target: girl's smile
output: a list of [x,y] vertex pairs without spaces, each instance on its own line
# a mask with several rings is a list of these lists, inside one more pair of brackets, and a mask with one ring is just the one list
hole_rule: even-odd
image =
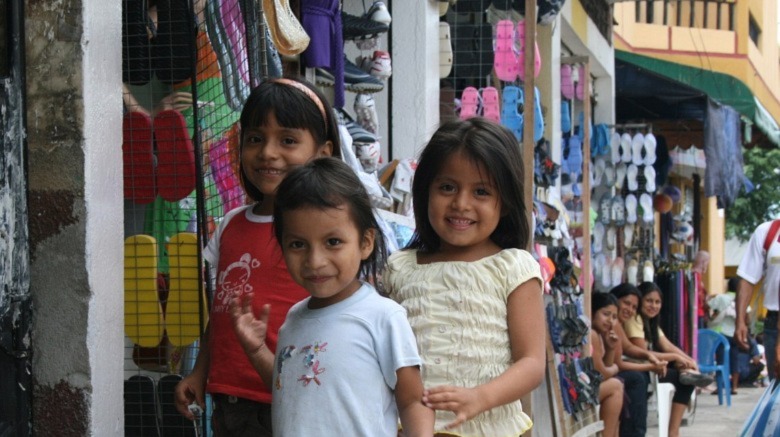
[[622,324],[636,315],[636,310],[639,303],[638,298],[633,295],[626,295],[618,300],[619,304],[618,317]]
[[362,259],[367,259],[373,250],[374,243],[373,230],[361,235],[350,214],[349,207],[343,204],[340,208],[330,208],[304,207],[287,211],[283,215],[284,229],[281,243],[287,267],[293,279],[307,290],[313,296],[309,303],[310,308],[322,308],[337,303],[351,296],[360,288],[361,284],[357,278]]
[[642,311],[643,315],[650,319],[651,319],[658,315],[660,312],[662,302],[661,301],[660,295],[656,290],[645,295],[642,300]]
[[465,261],[475,260],[497,253],[499,248],[490,238],[501,218],[501,201],[498,190],[484,166],[476,163],[462,152],[457,152],[447,158],[436,176],[431,182],[428,208],[429,220],[431,225],[441,241],[440,253],[447,253]]

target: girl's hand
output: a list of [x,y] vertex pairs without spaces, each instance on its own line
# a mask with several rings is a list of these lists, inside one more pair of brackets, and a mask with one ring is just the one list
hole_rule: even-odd
[[614,350],[617,346],[619,341],[619,337],[614,330],[610,330],[604,337],[604,345],[605,349],[610,351]]
[[270,305],[264,305],[258,318],[255,318],[252,309],[253,293],[249,292],[240,298],[235,297],[230,299],[229,306],[235,333],[245,352],[250,357],[257,355],[266,347],[265,341],[268,327],[268,321],[270,310]]
[[175,110],[180,112],[192,107],[193,99],[191,93],[178,91],[180,92],[174,92],[162,98],[154,108],[154,114],[167,110]]
[[460,425],[464,422],[471,419],[483,411],[484,411],[483,402],[477,389],[449,386],[439,386],[430,389],[426,389],[423,394],[423,403],[430,408],[437,410],[443,410],[455,412],[456,419],[445,427],[451,429]]
[[652,363],[653,365],[652,371],[658,375],[658,376],[663,377],[666,375],[667,368],[667,364],[669,364],[665,361],[659,361],[656,363]]

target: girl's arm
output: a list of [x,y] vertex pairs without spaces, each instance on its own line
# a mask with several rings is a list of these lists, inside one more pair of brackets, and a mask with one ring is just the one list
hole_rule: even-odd
[[252,309],[253,293],[249,292],[244,295],[240,304],[235,297],[230,300],[230,310],[236,335],[251,363],[267,387],[271,387],[273,378],[274,354],[267,346],[265,341],[267,332],[270,309],[270,305],[264,305],[258,319],[254,315]]
[[426,390],[423,400],[432,409],[453,411],[456,415],[456,419],[446,427],[453,428],[483,412],[519,399],[529,393],[541,383],[545,370],[545,356],[546,326],[541,285],[537,280],[529,280],[516,288],[508,297],[507,318],[513,364],[502,374],[487,383],[471,388],[440,386]]
[[[649,351],[650,354],[655,357],[659,360],[670,362],[679,362],[681,358],[678,353],[673,353],[667,352],[661,344],[661,341],[659,337],[659,351]],[[638,337],[634,337],[629,340],[634,346],[640,348],[647,349],[647,341],[643,338]]]
[[591,329],[590,336],[590,340],[592,347],[592,360],[594,367],[602,376],[605,380],[617,374],[619,370],[617,366],[613,362],[613,358],[614,350],[606,351],[600,334]]
[[435,417],[434,411],[423,404],[422,400],[423,396],[423,385],[419,367],[415,366],[411,367],[404,367],[397,370],[397,381],[395,391],[396,401],[404,437],[428,436],[432,436],[433,432]]
[[176,385],[174,392],[175,401],[177,410],[185,417],[190,420],[196,419],[188,407],[194,402],[198,404],[201,408],[205,410],[206,406],[204,401],[206,384],[209,371],[210,361],[210,330],[208,324],[201,338],[199,350],[193,370]]
[[664,376],[666,372],[666,361],[659,361],[655,362],[643,361],[639,362],[623,360],[622,345],[619,341],[615,351],[615,363],[618,367],[620,371],[633,371],[648,372],[652,371],[660,376]]
[[698,365],[693,359],[680,349],[664,336],[660,336],[659,341],[658,340],[660,350],[664,351],[663,355],[669,356],[668,361],[675,361],[678,365],[680,367],[684,369],[691,369],[698,370]]
[[[622,349],[622,353],[631,358],[650,361],[652,363],[657,364],[660,360],[648,350],[647,351],[646,344],[643,348],[631,342],[635,339],[629,339],[622,326],[619,323],[615,325],[614,329],[616,333],[620,338],[620,342]],[[641,340],[644,341],[643,337]]]

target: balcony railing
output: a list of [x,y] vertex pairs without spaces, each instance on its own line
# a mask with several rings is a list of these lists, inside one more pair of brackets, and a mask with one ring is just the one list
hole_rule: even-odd
[[640,23],[655,24],[670,26],[713,29],[733,31],[736,0],[635,0],[636,22]]

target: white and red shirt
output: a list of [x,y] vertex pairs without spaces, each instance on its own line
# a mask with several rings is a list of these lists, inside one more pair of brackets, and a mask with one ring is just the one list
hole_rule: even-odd
[[210,315],[210,362],[207,392],[230,395],[265,403],[271,403],[271,393],[250,363],[235,335],[229,310],[229,301],[234,296],[241,296],[250,290],[254,293],[253,307],[257,314],[264,304],[270,304],[271,310],[266,344],[271,350],[275,350],[279,330],[292,306],[309,295],[303,288],[293,281],[288,271],[280,248],[273,234],[272,217],[256,215],[252,211],[254,204],[233,210],[223,219],[204,252],[204,258],[216,268],[216,282]]

